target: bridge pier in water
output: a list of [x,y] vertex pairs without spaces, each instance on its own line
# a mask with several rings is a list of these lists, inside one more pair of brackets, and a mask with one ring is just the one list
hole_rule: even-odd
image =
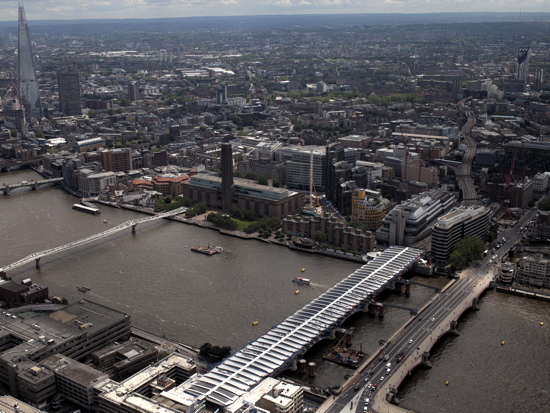
[[459,336],[460,334],[457,330],[457,326],[458,322],[456,320],[452,320],[450,326],[451,326],[450,331],[449,333],[456,336]]
[[410,286],[411,286],[410,282],[407,282],[405,285],[405,293],[406,295],[410,295]]
[[426,368],[432,368],[432,366],[430,360],[430,353],[428,352],[424,352],[422,355],[422,360],[421,365]]
[[309,377],[315,377],[316,375],[316,363],[314,362],[309,362],[308,365],[308,373]]
[[480,309],[479,306],[479,300],[477,297],[473,299],[472,304],[472,309],[478,311]]
[[36,269],[40,268],[40,261],[41,257],[39,257],[35,259],[35,267]]
[[136,233],[136,228],[137,224],[133,224],[135,225],[132,225],[132,234],[135,235]]
[[304,374],[306,373],[307,361],[304,359],[300,359],[299,362],[298,366],[298,370],[299,374]]
[[4,195],[8,195],[10,194],[10,190],[11,190],[9,186],[5,185],[2,188],[2,190],[4,194]]
[[397,397],[397,389],[391,387],[386,395],[386,401],[393,404],[398,405],[400,404],[400,400]]

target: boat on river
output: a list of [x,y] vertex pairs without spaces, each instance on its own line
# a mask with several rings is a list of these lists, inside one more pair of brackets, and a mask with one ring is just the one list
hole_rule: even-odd
[[201,253],[207,255],[214,255],[214,254],[223,252],[223,247],[219,246],[214,246],[208,245],[210,246],[205,247],[198,245],[195,246],[191,248],[192,251]]
[[72,208],[73,209],[88,213],[93,214],[95,215],[100,214],[100,210],[96,207],[91,204],[89,204],[93,206],[89,206],[78,203],[73,205]]
[[302,285],[310,285],[311,281],[310,279],[301,277],[295,277],[291,280],[295,283]]

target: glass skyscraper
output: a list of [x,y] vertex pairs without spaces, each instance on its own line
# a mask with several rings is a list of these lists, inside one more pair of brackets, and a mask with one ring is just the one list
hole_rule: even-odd
[[25,109],[25,117],[28,119],[41,119],[43,115],[39,92],[39,87],[37,81],[31,43],[22,0],[19,0],[18,39],[17,81],[17,95],[21,103]]

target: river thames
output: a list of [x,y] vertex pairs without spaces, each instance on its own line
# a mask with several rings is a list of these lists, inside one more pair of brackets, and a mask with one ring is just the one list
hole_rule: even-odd
[[[55,255],[42,258],[40,269],[36,270],[32,262],[7,274],[17,281],[27,278],[49,287],[50,293],[72,301],[85,298],[130,314],[135,326],[196,346],[209,342],[215,345],[229,345],[234,350],[267,331],[358,268],[360,264],[301,252],[254,240],[243,240],[194,226],[167,220],[162,220],[138,225],[136,236],[129,229],[104,239]],[[417,370],[399,391],[402,406],[420,412],[543,412],[550,403],[547,381],[550,368],[550,303],[490,292],[481,301],[481,311],[468,313],[459,323],[460,336],[447,338],[433,350],[431,370]],[[144,217],[136,212],[100,206],[101,215],[91,215],[70,209],[79,200],[55,187],[33,191],[23,188],[7,196],[0,195],[1,226],[0,245],[0,265],[7,265],[35,252],[47,249],[97,233],[131,219]],[[345,324],[354,327],[354,346],[370,354],[377,350],[380,340],[385,339],[411,316],[407,311],[389,307],[383,320],[364,315],[353,316]],[[348,369],[320,360],[329,345],[322,342],[305,355],[318,363],[318,375],[310,384],[321,387],[341,384]],[[413,286],[410,297],[388,294],[384,301],[413,308],[421,307],[435,293],[429,288]],[[0,182],[15,182],[39,178],[32,170],[3,173]],[[194,253],[189,248],[197,244],[223,245],[224,253],[210,256]],[[312,279],[312,286],[298,286],[290,280],[300,274]],[[419,278],[419,281],[441,287],[447,280]],[[91,289],[87,294],[76,290],[81,285]]]

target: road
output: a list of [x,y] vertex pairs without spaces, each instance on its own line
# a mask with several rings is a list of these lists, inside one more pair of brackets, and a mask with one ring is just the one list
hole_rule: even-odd
[[[506,241],[500,248],[472,267],[463,271],[458,279],[452,281],[439,293],[432,298],[423,308],[392,336],[376,355],[367,360],[343,386],[340,396],[332,398],[319,409],[320,413],[355,412],[395,412],[404,410],[385,401],[386,394],[393,388],[397,389],[404,378],[415,368],[422,363],[422,354],[429,351],[438,340],[452,329],[451,323],[459,318],[462,313],[472,306],[474,299],[479,297],[493,279],[497,269],[496,262],[501,260],[522,236],[518,229],[532,219],[537,211],[529,210],[515,225],[499,234],[499,241],[506,237]],[[400,364],[395,361],[399,353],[406,353]],[[378,388],[374,391],[367,388],[368,384],[376,384]],[[369,398],[370,402],[365,410],[365,398]],[[390,371],[385,370],[387,363],[391,363]]]
[[[471,135],[471,131],[476,122],[476,116],[470,111],[465,111],[468,118],[466,123],[462,128],[461,133],[467,144],[467,149],[465,154],[459,167],[449,166],[455,173],[456,178],[463,195],[462,205],[467,206],[478,205],[478,195],[477,195],[471,174],[471,167],[476,154],[477,146],[475,141]],[[464,110],[465,100],[461,100],[458,105],[461,110]]]

